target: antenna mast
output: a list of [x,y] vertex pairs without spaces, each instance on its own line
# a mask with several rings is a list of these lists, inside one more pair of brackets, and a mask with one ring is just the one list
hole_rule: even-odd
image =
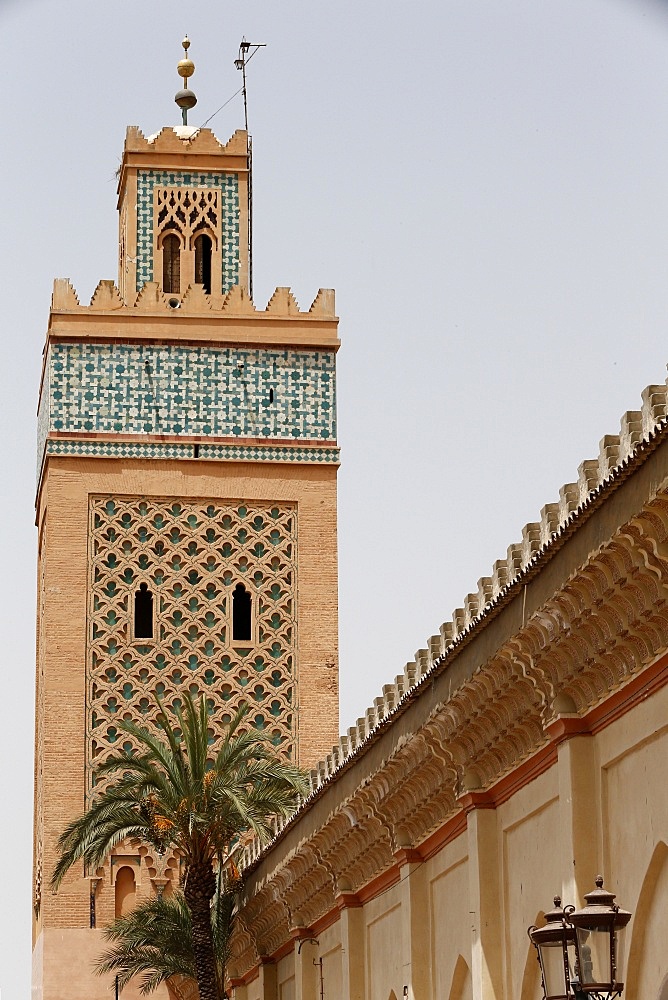
[[246,78],[246,67],[248,63],[261,47],[266,47],[266,43],[251,43],[242,38],[237,59],[234,60],[236,68],[242,72],[242,89],[244,105],[244,120],[247,137],[248,194],[248,247],[249,269],[249,294],[252,301],[253,295],[253,206],[252,183],[252,138],[249,132],[248,119],[248,108]]

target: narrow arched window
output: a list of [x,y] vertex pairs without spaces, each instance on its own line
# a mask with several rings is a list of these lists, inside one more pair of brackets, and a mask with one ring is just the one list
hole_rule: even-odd
[[252,605],[251,596],[242,583],[238,583],[234,590],[232,597],[232,633],[233,641],[250,641],[252,632]]
[[205,293],[211,294],[211,274],[212,240],[207,234],[200,234],[195,241],[195,282],[203,285]]
[[141,583],[139,590],[135,593],[134,606],[134,635],[136,639],[145,638],[153,638],[153,594],[149,591],[146,583]]
[[180,290],[180,254],[181,246],[178,237],[173,234],[169,234],[164,238],[162,246],[163,258],[163,291],[166,293],[174,293],[178,294]]
[[128,866],[122,866],[117,873],[115,883],[115,915],[116,919],[126,916],[131,912],[134,907],[136,888],[135,878],[133,870]]

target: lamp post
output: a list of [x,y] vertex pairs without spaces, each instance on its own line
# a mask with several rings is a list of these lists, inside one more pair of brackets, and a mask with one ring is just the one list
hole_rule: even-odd
[[586,906],[577,911],[573,906],[561,907],[561,898],[554,897],[555,908],[545,914],[546,924],[540,928],[533,926],[528,929],[529,937],[536,948],[541,970],[544,1000],[608,1000],[621,995],[624,990],[621,941],[624,929],[633,915],[614,903],[615,895],[603,889],[603,878],[599,875],[596,879],[596,889],[585,895]]

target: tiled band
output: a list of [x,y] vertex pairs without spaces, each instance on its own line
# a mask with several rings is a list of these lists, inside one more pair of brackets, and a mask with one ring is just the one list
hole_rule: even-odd
[[63,432],[147,434],[279,439],[335,440],[335,359],[334,352],[250,349],[227,347],[197,347],[180,345],[59,343],[51,346],[48,360],[49,430]]
[[107,458],[178,459],[194,459],[197,446],[197,457],[202,460],[273,462],[307,464],[337,464],[341,456],[338,448],[242,445],[175,443],[130,442],[48,439],[46,443],[46,454],[56,456],[73,456]]

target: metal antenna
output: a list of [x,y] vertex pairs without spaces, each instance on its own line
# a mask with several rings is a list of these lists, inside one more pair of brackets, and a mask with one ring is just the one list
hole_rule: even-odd
[[242,72],[242,90],[244,106],[244,121],[247,138],[248,193],[248,248],[249,270],[249,294],[252,301],[253,296],[253,207],[252,184],[252,138],[249,132],[247,91],[246,82],[246,66],[260,48],[266,47],[266,43],[250,43],[243,37],[239,47],[238,57],[234,61],[236,68]]

